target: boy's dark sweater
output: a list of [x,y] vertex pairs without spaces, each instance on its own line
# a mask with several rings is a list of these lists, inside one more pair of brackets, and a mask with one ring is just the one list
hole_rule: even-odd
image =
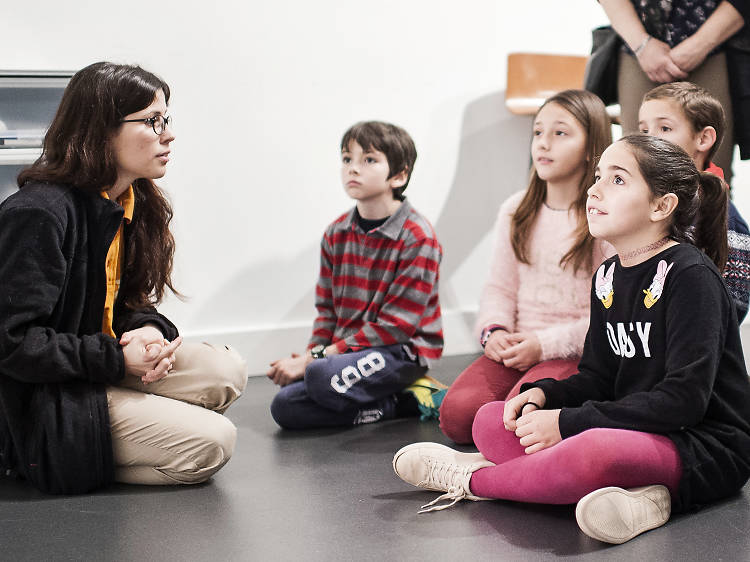
[[[623,269],[616,255],[604,263],[605,271],[614,263],[613,302],[607,309],[592,288],[591,319],[578,374],[563,381],[543,380],[523,387],[539,386],[545,393],[547,409],[561,408],[559,426],[563,438],[597,427],[628,429],[667,435],[676,445],[683,464],[679,495],[673,504],[676,512],[735,493],[742,487],[750,474],[750,384],[745,367],[738,326],[732,300],[716,267],[702,252],[689,244],[678,244],[635,266]],[[649,308],[646,304],[658,266],[663,259],[668,269],[661,294]]]

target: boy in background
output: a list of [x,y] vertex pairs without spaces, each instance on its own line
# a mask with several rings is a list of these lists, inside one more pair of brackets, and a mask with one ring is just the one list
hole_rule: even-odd
[[327,226],[321,242],[321,263],[315,301],[318,313],[306,352],[272,362],[267,376],[281,387],[271,405],[272,416],[281,427],[292,429],[363,424],[396,417],[422,414],[422,418],[436,417],[446,387],[425,374],[431,363],[441,356],[443,344],[441,313],[438,297],[438,274],[442,251],[431,224],[415,210],[403,195],[409,181],[417,154],[413,141],[406,131],[396,126],[380,122],[362,122],[350,127],[341,140],[342,182],[348,195],[357,202],[355,207]]
[[[689,82],[674,82],[660,85],[645,94],[639,112],[639,132],[666,139],[683,148],[691,157],[699,170],[710,172],[724,179],[723,170],[711,161],[722,140],[726,128],[724,111],[719,101],[704,89]],[[741,324],[747,313],[750,294],[750,230],[734,204],[730,200],[728,226],[728,258],[726,267],[723,273],[725,282],[734,301],[738,319]]]

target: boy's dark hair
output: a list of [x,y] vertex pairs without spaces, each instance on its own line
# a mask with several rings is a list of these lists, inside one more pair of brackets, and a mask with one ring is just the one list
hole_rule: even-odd
[[643,102],[651,100],[673,100],[680,105],[684,114],[693,127],[695,132],[699,132],[709,125],[716,130],[716,140],[706,155],[706,166],[710,162],[721,143],[726,130],[726,122],[725,113],[720,102],[705,89],[693,83],[684,81],[663,84],[654,88],[644,95]]
[[389,168],[389,179],[403,171],[407,173],[406,183],[402,186],[393,190],[393,197],[397,200],[404,200],[403,193],[408,185],[417,155],[415,144],[409,134],[403,129],[395,125],[378,121],[357,122],[344,133],[341,142],[341,151],[349,150],[349,145],[353,141],[359,144],[363,150],[373,149],[385,153]]
[[679,242],[691,243],[705,252],[722,272],[725,267],[728,252],[727,235],[728,191],[718,177],[711,173],[699,171],[689,155],[680,147],[664,139],[643,134],[632,134],[619,140],[629,146],[641,173],[655,198],[670,193],[677,195],[678,203],[673,215],[668,236]]

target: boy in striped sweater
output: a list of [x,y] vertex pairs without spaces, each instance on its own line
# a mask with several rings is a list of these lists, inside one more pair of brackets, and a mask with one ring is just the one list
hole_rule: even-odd
[[396,417],[422,414],[422,418],[436,417],[446,387],[425,374],[431,363],[441,356],[443,344],[441,314],[438,296],[438,276],[442,250],[431,224],[412,207],[403,195],[409,181],[417,154],[413,141],[406,131],[396,126],[380,122],[364,122],[353,125],[344,135],[341,144],[342,182],[348,195],[356,201],[356,206],[329,225],[322,238],[320,275],[316,288],[315,302],[318,313],[306,352],[272,362],[267,376],[281,387],[271,405],[272,416],[280,426],[291,429],[362,424]]

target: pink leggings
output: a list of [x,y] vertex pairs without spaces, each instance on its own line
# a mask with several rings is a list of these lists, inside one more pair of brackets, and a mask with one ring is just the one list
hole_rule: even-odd
[[444,434],[457,443],[472,443],[472,425],[476,414],[480,407],[490,402],[508,399],[518,394],[521,384],[545,378],[564,379],[577,372],[578,360],[551,360],[538,363],[525,372],[507,367],[482,355],[464,370],[450,387],[442,402],[440,410],[440,427]]
[[562,504],[574,503],[593,490],[609,486],[617,486],[627,488],[656,484],[664,484],[675,497],[681,476],[681,461],[673,441],[664,436],[636,431],[602,428],[591,429],[565,439],[553,446],[530,455],[526,455],[515,434],[505,429],[502,420],[504,402],[491,402],[478,411],[473,426],[474,441],[480,452],[497,466],[479,469],[471,476],[470,489],[475,496],[535,503]]

